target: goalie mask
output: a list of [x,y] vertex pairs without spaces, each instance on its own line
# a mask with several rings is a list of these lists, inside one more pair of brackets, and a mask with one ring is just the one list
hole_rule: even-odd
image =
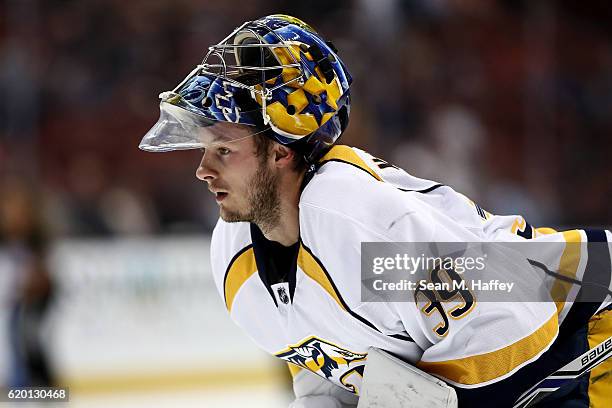
[[220,121],[252,126],[252,135],[263,132],[281,144],[290,146],[303,153],[307,161],[313,161],[325,152],[340,136],[348,124],[350,104],[349,89],[352,79],[333,46],[321,38],[317,32],[299,19],[284,15],[273,15],[244,23],[218,44],[211,47],[203,61],[173,90],[160,94],[160,119],[142,139],[139,148],[148,151],[166,151],[205,148],[215,141],[215,133],[209,128]]

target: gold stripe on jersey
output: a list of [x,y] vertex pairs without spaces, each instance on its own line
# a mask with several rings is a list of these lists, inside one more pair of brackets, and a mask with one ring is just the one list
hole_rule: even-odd
[[231,312],[234,299],[238,291],[245,282],[257,271],[257,267],[253,247],[249,246],[240,253],[231,261],[226,273],[224,284],[224,289],[227,312]]
[[[576,230],[562,232],[566,245],[560,258],[559,269],[559,274],[575,280],[581,257],[581,236],[580,231]],[[556,279],[551,289],[551,296],[555,303],[557,310],[557,314],[561,313],[564,307],[566,299],[573,285],[571,282],[566,282],[559,279]]]
[[420,361],[417,366],[428,373],[438,375],[455,382],[459,384],[472,385],[478,384],[493,380],[509,373],[528,361],[532,359],[545,350],[555,339],[558,332],[558,323],[557,316],[555,313],[551,318],[532,334],[512,344],[498,350],[482,354],[449,361],[430,362]]
[[344,145],[335,145],[323,156],[319,162],[322,166],[325,162],[334,161],[338,161],[347,163],[355,166],[365,171],[371,175],[379,181],[383,181],[378,174],[371,169],[365,162],[353,149],[348,146]]
[[[612,369],[612,359],[608,359],[591,371],[589,379],[588,393],[589,399],[589,407],[596,408],[612,407]],[[612,311],[603,311],[591,319],[588,326],[588,344],[591,349],[612,335]]]
[[298,265],[304,273],[320,285],[336,302],[340,307],[342,309],[346,311],[346,309],[329,278],[320,264],[308,250],[302,245],[300,245],[297,261]]

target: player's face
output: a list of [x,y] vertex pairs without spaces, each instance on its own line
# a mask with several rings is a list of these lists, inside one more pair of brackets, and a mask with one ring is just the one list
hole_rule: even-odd
[[253,131],[245,126],[222,123],[217,123],[212,130],[218,134],[218,140],[205,149],[199,166],[196,172],[196,177],[208,183],[208,188],[214,195],[220,210],[220,217],[227,222],[253,222],[259,225],[263,223],[274,223],[278,218],[279,213],[278,182],[278,175],[270,164],[267,155],[257,156],[254,137],[247,137]]

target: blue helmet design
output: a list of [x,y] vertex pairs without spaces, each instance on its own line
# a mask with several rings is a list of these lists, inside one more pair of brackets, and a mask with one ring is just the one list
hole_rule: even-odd
[[[198,142],[185,130],[193,130],[192,126],[209,126],[219,121],[238,123],[260,129],[270,128],[268,134],[281,144],[300,148],[310,162],[323,154],[340,136],[348,124],[350,108],[350,87],[352,79],[334,47],[303,21],[287,15],[272,15],[242,24],[223,40],[210,48],[204,60],[172,91],[160,94],[162,114],[157,124],[144,138],[141,147],[146,150],[163,151],[198,147]],[[168,123],[172,124],[172,135],[169,139],[163,133],[168,131]],[[197,117],[188,119],[189,126],[184,125],[186,115]],[[183,110],[167,109],[169,104]],[[186,131],[181,135],[175,131],[180,128]]]

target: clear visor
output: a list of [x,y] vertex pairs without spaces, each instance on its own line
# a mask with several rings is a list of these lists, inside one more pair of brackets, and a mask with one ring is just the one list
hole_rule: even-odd
[[[211,47],[204,59],[174,90],[160,94],[160,118],[142,139],[139,148],[146,151],[155,152],[207,148],[215,141],[236,141],[265,131],[258,125],[271,126],[267,103],[272,99],[272,92],[290,83],[295,83],[297,87],[303,85],[305,76],[299,61],[300,49],[296,42],[286,41],[265,25],[257,22],[246,22],[218,44]],[[288,139],[298,139],[302,137],[287,134]]]
[[234,142],[248,138],[265,131],[253,126],[216,121],[194,113],[172,103],[163,100],[160,104],[160,116],[157,122],[145,135],[138,146],[142,150],[152,152],[165,152],[177,150],[208,149],[221,143]]

